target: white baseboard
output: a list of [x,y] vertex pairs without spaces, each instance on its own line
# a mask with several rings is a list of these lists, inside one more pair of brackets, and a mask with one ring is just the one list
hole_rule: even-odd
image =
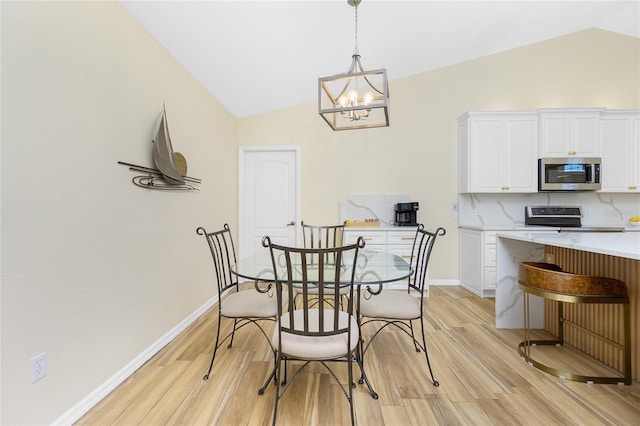
[[195,321],[218,301],[218,295],[208,301],[154,343],[105,382],[71,408],[59,418],[52,423],[52,425],[61,426],[71,426],[143,365]]

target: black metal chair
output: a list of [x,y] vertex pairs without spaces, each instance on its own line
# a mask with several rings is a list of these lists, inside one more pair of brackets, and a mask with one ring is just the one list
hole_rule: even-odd
[[[424,226],[420,224],[417,229],[411,256],[412,275],[408,277],[406,290],[384,289],[381,285],[375,290],[368,286],[360,291],[360,302],[361,328],[370,323],[382,323],[366,344],[362,343],[362,361],[364,365],[365,355],[372,343],[382,330],[389,326],[394,326],[408,335],[412,339],[416,352],[424,351],[433,386],[439,386],[439,382],[435,379],[431,366],[427,350],[425,335],[424,313],[422,300],[425,295],[425,287],[429,260],[435,243],[438,236],[443,236],[446,232],[444,228],[439,228],[434,232],[424,230]],[[421,342],[416,339],[413,324],[414,319],[419,321],[421,329]],[[372,398],[378,399],[377,394],[371,389]],[[365,382],[364,373],[359,383]]]
[[[202,227],[198,227],[196,231],[198,235],[202,235],[207,241],[212,257],[218,293],[218,320],[215,343],[211,361],[208,372],[203,376],[203,380],[209,379],[218,349],[229,338],[228,348],[232,347],[234,335],[237,330],[249,324],[255,324],[269,342],[270,339],[259,322],[266,321],[274,321],[278,313],[277,300],[273,295],[271,282],[260,287],[261,283],[256,280],[254,284],[254,289],[240,291],[238,277],[231,272],[231,266],[237,262],[233,241],[229,226],[225,224],[223,229],[215,232],[208,232]],[[221,323],[223,318],[233,319],[233,329],[224,338],[220,338]],[[287,298],[284,294],[283,304],[287,302]]]
[[[309,225],[301,221],[302,232],[303,236],[303,246],[306,248],[330,248],[341,247],[343,244],[344,224],[340,225]],[[325,255],[325,263],[335,265],[336,261],[334,253],[327,252]],[[312,300],[317,301],[317,289],[309,288],[308,293]],[[344,297],[349,289],[345,287],[341,289]],[[316,257],[310,257],[311,263],[317,263]],[[300,296],[300,292],[296,292],[296,299]]]
[[[295,248],[275,245],[267,235],[263,240],[263,245],[269,248],[272,258],[278,307],[277,325],[272,336],[272,344],[276,351],[276,360],[274,368],[276,384],[276,391],[272,424],[276,424],[279,402],[288,387],[300,371],[312,361],[320,362],[329,372],[341,388],[349,403],[351,423],[355,424],[353,397],[354,386],[352,364],[357,355],[359,340],[359,329],[354,306],[353,287],[356,261],[358,250],[364,246],[364,241],[361,237],[356,244],[342,247],[328,248]],[[329,361],[347,361],[348,384],[343,384],[336,374],[328,365]],[[285,296],[295,289],[302,293],[301,307],[296,308],[293,300],[289,297],[288,312],[284,312]],[[295,371],[290,380],[287,380],[287,361],[305,361]],[[348,299],[346,309],[342,310],[338,308],[344,288],[348,289]],[[313,304],[309,302],[309,291],[317,291],[319,302]],[[270,378],[259,392],[263,393],[269,382]],[[335,262],[327,262],[327,259],[335,259]]]

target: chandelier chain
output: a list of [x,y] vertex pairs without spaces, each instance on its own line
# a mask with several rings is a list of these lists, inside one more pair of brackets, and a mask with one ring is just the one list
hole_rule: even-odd
[[359,54],[358,49],[358,6],[356,3],[355,8],[355,46],[354,50],[355,54]]

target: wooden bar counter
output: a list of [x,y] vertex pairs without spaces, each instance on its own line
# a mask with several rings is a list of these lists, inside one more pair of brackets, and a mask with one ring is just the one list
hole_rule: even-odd
[[[496,294],[496,327],[501,328],[524,328],[523,296],[517,282],[519,263],[523,261],[544,261],[558,265],[565,271],[577,274],[614,278],[625,282],[629,290],[631,327],[632,376],[635,381],[640,379],[640,232],[606,233],[511,232],[498,233],[498,247],[497,266],[498,284]],[[616,336],[620,334],[620,315],[617,306],[595,305],[565,305],[564,316],[573,321],[578,322],[605,335]],[[617,370],[621,370],[622,358],[620,354],[597,342],[576,332],[565,334],[565,341]],[[536,297],[538,303],[532,303],[533,319],[532,328],[542,328],[557,336],[557,302]]]

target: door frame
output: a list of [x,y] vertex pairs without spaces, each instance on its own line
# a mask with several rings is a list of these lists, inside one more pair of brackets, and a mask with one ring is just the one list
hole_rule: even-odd
[[244,195],[244,186],[246,170],[244,166],[246,154],[251,153],[267,152],[271,153],[276,152],[293,152],[295,155],[295,181],[296,195],[294,236],[296,245],[299,238],[298,223],[300,215],[301,195],[300,185],[301,179],[301,147],[296,145],[284,145],[262,146],[246,145],[244,146],[239,146],[238,164],[239,176],[238,182],[239,186],[238,193],[238,221],[239,227],[238,242],[240,246],[238,252],[242,258],[243,251],[242,244],[245,238],[246,230],[242,218]]

